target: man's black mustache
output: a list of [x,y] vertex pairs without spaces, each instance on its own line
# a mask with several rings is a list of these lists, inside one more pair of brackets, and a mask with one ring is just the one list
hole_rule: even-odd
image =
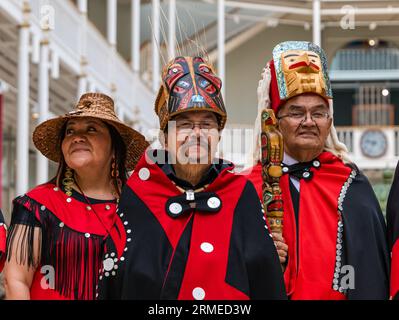
[[189,141],[188,141],[181,146],[183,147],[200,146],[207,148],[211,145],[206,141],[202,140],[201,141],[195,140],[191,140]]

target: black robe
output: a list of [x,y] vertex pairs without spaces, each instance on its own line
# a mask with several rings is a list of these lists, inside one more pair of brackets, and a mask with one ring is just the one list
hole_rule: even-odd
[[347,195],[343,203],[345,210],[343,217],[345,227],[344,238],[344,248],[345,252],[343,264],[354,266],[355,273],[355,289],[347,291],[347,295],[348,299],[356,300],[361,299],[388,299],[389,295],[389,285],[390,257],[388,247],[386,241],[386,225],[378,201],[368,180],[360,171],[347,191]]

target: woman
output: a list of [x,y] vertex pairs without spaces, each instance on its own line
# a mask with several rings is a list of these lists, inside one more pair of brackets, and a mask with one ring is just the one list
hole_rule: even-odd
[[14,208],[7,242],[7,259],[5,269],[5,286],[7,299],[94,299],[95,295],[99,270],[101,266],[105,240],[108,236],[117,237],[118,217],[115,212],[122,185],[127,181],[127,170],[132,170],[147,145],[143,136],[120,121],[115,114],[113,100],[106,95],[95,93],[83,94],[75,109],[64,116],[49,120],[39,125],[33,133],[33,140],[36,147],[48,158],[59,163],[58,171],[53,180],[37,187],[14,200]]

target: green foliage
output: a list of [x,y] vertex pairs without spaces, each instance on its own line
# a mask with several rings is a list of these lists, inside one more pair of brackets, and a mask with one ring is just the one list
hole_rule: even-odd
[[385,217],[386,211],[386,206],[389,193],[391,185],[383,183],[373,184],[373,189],[376,195],[379,202],[384,215]]

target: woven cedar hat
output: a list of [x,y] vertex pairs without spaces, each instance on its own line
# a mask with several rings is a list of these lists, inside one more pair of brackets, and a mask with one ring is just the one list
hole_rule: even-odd
[[98,119],[112,126],[117,130],[126,146],[126,161],[125,165],[127,170],[133,170],[142,154],[148,145],[143,135],[128,126],[119,120],[115,113],[114,106],[114,101],[107,95],[99,93],[85,93],[80,99],[74,110],[62,116],[48,120],[38,125],[33,132],[33,141],[35,146],[44,156],[53,161],[59,162],[61,151],[61,131],[66,122],[70,119],[88,117]]

